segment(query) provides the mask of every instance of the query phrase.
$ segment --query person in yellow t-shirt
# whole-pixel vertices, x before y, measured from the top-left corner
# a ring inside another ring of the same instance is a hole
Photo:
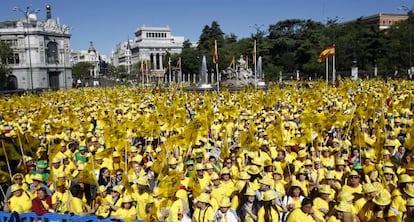
[[[394,211],[390,209],[391,199],[391,194],[386,190],[384,189],[378,193],[372,201],[373,202],[367,202],[358,214],[358,218],[359,218],[361,222],[376,221],[397,221],[397,217],[394,212]]]
[[[193,222],[210,222],[214,221],[215,211],[211,205],[209,204],[211,199],[209,194],[205,193],[201,193],[196,199],[197,201],[196,205],[197,207],[194,212],[193,215]]]
[[[56,213],[65,214],[68,212],[68,205],[70,198],[71,200],[71,195],[69,191],[67,189],[64,181],[60,181],[56,182],[56,190],[52,195],[52,207],[53,209]]]
[[[351,219],[354,217],[354,215],[352,215],[352,206],[350,203],[346,202],[339,202],[335,207],[335,214],[333,215],[328,218],[327,222],[337,222],[352,221],[356,221]],[[349,217],[350,219],[348,219]]]
[[[90,214],[90,208],[82,199],[82,191],[80,185],[75,185],[70,188],[70,189],[72,196],[72,197],[70,200],[69,214],[70,213],[72,213],[79,216],[84,216]]]
[[[13,184],[10,190],[12,194],[12,197],[7,200],[9,201],[5,202],[4,211],[7,212],[14,212],[18,213],[18,214],[31,212],[32,208],[32,203],[30,195],[25,191],[23,190],[22,186],[21,186],[17,184]]]
[[[331,198],[330,200],[331,189],[329,185],[323,184],[319,189],[319,197],[315,198],[313,201],[313,207],[315,212],[318,211],[323,215],[325,216],[329,214],[328,213],[330,209],[329,202],[330,204]]]
[[[106,186],[102,185],[101,184],[98,188],[98,194],[95,201],[94,209],[95,215],[101,218],[107,218],[110,211],[110,206],[108,206],[106,198],[108,195]]]
[[[259,210],[260,206],[260,204],[256,197],[256,193],[253,189],[249,188],[247,188],[241,201],[239,205],[236,210],[237,213],[241,220],[241,222],[252,222],[257,221],[257,214]]]
[[[282,172],[281,168],[277,168],[273,171],[273,175],[274,185],[272,188],[276,190],[278,193],[280,197],[281,197],[285,196],[286,192],[285,187],[286,183],[283,179],[283,170]]]
[[[274,221],[279,221],[280,217],[279,211],[278,210],[276,204],[277,195],[275,191],[271,190],[270,190],[263,192],[262,202],[262,206],[259,210],[257,216],[257,222]]]
[[[224,168],[220,170],[221,178],[221,184],[220,186],[224,195],[225,196],[230,197],[235,190],[235,186],[233,182],[231,180],[230,175],[230,171],[228,168]],[[220,201],[219,199],[218,201]]]
[[[144,219],[146,215],[146,205],[151,195],[150,194],[148,179],[145,177],[140,177],[137,182],[137,192],[134,192],[133,198],[137,201],[136,207],[137,219],[138,220],[144,220]]]
[[[116,210],[111,216],[111,218],[119,219],[123,219],[127,222],[131,222],[135,221],[137,216],[135,207],[133,205],[134,200],[128,195],[126,195],[122,198],[121,207]]]
[[[310,198],[306,198],[302,200],[301,207],[296,209],[290,213],[290,214],[287,219],[287,222],[321,222],[321,221],[317,216],[313,209],[313,203],[311,199]]]
[[[348,180],[346,185],[344,185],[341,189],[341,191],[347,191],[351,193],[363,194],[362,193],[361,177],[356,170],[352,170],[348,176]]]
[[[289,214],[294,210],[298,208],[300,208],[302,202],[304,198],[304,193],[303,193],[301,184],[298,181],[294,180],[291,184],[286,196],[285,195],[283,199],[281,204],[283,211],[283,219],[286,219]]]
[[[239,218],[237,214],[234,210],[230,208],[231,204],[230,199],[227,197],[225,197],[220,201],[219,208],[215,213],[214,219],[215,221],[232,222],[238,222],[239,220]]]
[[[377,194],[377,190],[372,184],[368,183],[363,185],[363,192],[364,196],[355,201],[353,205],[356,213],[359,213],[363,207],[366,203],[372,201],[373,199]]]

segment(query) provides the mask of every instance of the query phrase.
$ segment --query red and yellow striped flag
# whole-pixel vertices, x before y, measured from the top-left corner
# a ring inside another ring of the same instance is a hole
[[[215,39],[215,42],[213,52],[213,63],[216,64],[218,63],[218,57],[217,46],[217,42]]]
[[[318,62],[322,62],[323,61],[328,57],[334,55],[335,55],[335,46],[330,46],[326,48],[320,53],[318,60]]]
[[[256,64],[256,40],[254,40],[253,56],[253,64]]]

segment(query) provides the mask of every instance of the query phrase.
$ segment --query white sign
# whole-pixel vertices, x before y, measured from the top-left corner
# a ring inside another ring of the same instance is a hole
[[[358,78],[358,67],[352,67],[351,70],[351,79],[353,80],[357,80]]]

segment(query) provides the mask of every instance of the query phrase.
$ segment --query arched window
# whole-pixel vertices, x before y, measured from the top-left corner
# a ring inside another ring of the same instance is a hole
[[[59,63],[58,50],[58,46],[56,42],[49,42],[47,45],[46,56],[47,60],[46,60],[48,64],[57,64]]]
[[[12,75],[9,75],[7,78],[6,85],[6,89],[9,90],[14,90],[18,89],[18,82],[16,76]]]

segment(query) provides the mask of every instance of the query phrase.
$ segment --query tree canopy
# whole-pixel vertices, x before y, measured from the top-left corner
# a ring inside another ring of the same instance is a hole
[[[218,22],[214,21],[209,25],[205,25],[201,31],[197,47],[193,49],[187,40],[181,55],[173,55],[173,58],[182,57],[183,73],[198,73],[202,56],[206,55],[209,68],[213,66],[212,57],[214,41],[218,42],[219,68],[224,69],[230,64],[233,58],[238,58],[241,54],[249,59],[249,64],[252,64],[254,39],[257,43],[257,57],[262,56],[265,75],[267,79],[276,79],[281,71],[285,73],[294,73],[297,69],[306,76],[323,77],[325,70],[324,63],[318,63],[317,60],[321,51],[328,46],[335,45],[336,49],[336,70],[339,75],[349,75],[352,65],[356,64],[362,73],[373,74],[374,66],[378,66],[378,74],[385,76],[390,75],[396,72],[405,74],[413,62],[409,44],[412,44],[414,26],[409,19],[398,22],[389,29],[379,31],[378,25],[367,24],[360,18],[353,22],[345,23],[338,23],[338,19],[330,19],[325,23],[317,22],[312,20],[292,19],[283,20],[271,25],[266,29],[256,25],[256,32],[249,37],[240,39],[233,33],[227,34],[222,31]],[[412,21],[414,21],[413,13],[409,12]]]

